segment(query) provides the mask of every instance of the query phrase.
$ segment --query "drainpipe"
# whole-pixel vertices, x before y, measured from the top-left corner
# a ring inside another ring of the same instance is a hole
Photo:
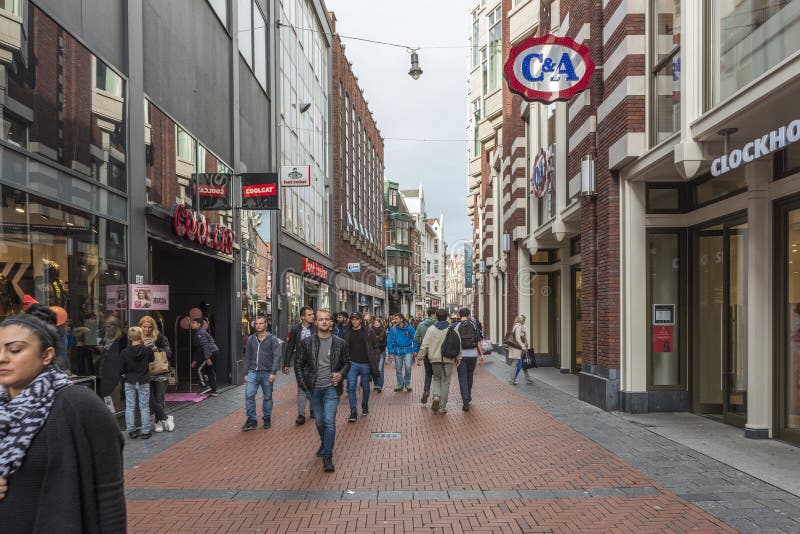
[[[604,86],[603,80],[604,72],[603,22],[603,0],[589,0],[591,4],[590,34],[593,45],[590,52],[596,67],[591,84],[590,103],[592,107],[594,131],[591,137],[590,152],[593,159],[597,161],[598,147],[599,143],[596,124],[596,112],[602,101]],[[593,196],[590,200],[593,204],[594,252],[595,267],[594,284],[594,315],[593,320],[594,324],[595,346],[594,354],[590,357],[590,370],[591,374],[597,374],[599,367],[599,352],[598,289],[598,278],[597,271],[599,244],[598,237],[597,196]],[[585,361],[581,368],[586,369]]]

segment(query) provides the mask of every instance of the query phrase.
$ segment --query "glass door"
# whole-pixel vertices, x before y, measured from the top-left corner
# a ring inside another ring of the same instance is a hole
[[[797,201],[793,205],[781,211],[780,242],[781,259],[779,263],[779,299],[782,309],[780,315],[778,330],[781,341],[779,347],[779,356],[777,364],[778,387],[776,392],[778,409],[778,417],[777,432],[780,439],[800,445],[800,208]]]
[[[693,412],[721,415],[725,422],[743,426],[746,420],[747,391],[746,316],[746,240],[747,224],[738,219],[693,231],[694,260],[692,374]]]

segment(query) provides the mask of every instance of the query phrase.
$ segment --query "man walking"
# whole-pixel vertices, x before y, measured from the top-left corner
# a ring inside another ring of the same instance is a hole
[[[387,342],[387,349],[391,362],[392,357],[396,358],[396,370],[397,384],[393,391],[398,392],[404,389],[408,392],[412,391],[411,383],[412,360],[418,349],[418,345],[414,343],[415,330],[411,325],[407,323],[402,313],[399,313],[394,316],[394,323],[389,332]]]
[[[443,414],[448,413],[446,408],[449,394],[449,389],[453,366],[459,367],[461,360],[460,339],[453,355],[447,355],[445,349],[445,342],[450,325],[446,309],[438,309],[436,313],[436,322],[426,333],[417,357],[423,357],[427,355],[433,368],[432,393],[433,399],[431,407],[434,413]],[[457,337],[457,332],[453,331]]]
[[[462,411],[469,411],[472,398],[471,395],[474,373],[478,359],[483,364],[484,358],[481,352],[479,340],[482,338],[481,332],[477,324],[470,318],[470,310],[466,308],[459,309],[459,320],[456,326],[456,329],[461,341],[462,355],[462,360],[457,369],[459,383],[462,400]]]
[[[334,325],[333,334],[340,338],[344,339],[346,329],[349,315],[343,311],[336,314],[336,324]]]
[[[362,397],[361,405],[362,409],[362,415],[368,415],[369,411],[368,405],[370,390],[370,378],[375,377],[376,382],[380,379],[373,347],[372,335],[368,327],[364,327],[361,312],[353,312],[350,317],[350,325],[345,334],[345,340],[350,361],[350,367],[347,377],[347,386],[350,410],[349,422],[356,422],[358,418],[357,409],[357,397],[356,393],[359,377],[361,381]]]
[[[312,336],[316,333],[316,326],[314,322],[315,313],[311,307],[305,306],[300,309],[300,322],[293,326],[288,337],[286,350],[284,354],[282,366],[284,374],[288,374],[293,361],[296,361],[297,354],[302,340],[306,339]],[[298,416],[295,422],[296,425],[301,425],[305,423],[305,408],[310,394],[302,390],[299,386],[299,377],[295,376],[298,383],[297,402]],[[313,406],[310,409],[310,417],[314,418]]]
[[[244,380],[246,385],[245,394],[245,403],[247,418],[241,431],[248,431],[257,427],[257,416],[255,400],[260,387],[263,395],[262,413],[264,430],[271,428],[271,414],[273,406],[272,394],[281,359],[281,352],[279,340],[267,331],[266,318],[260,315],[254,321],[255,332],[247,338],[243,365],[245,370]]]
[[[340,396],[342,392],[342,379],[349,372],[350,364],[346,342],[332,334],[332,324],[330,311],[324,309],[317,312],[316,320],[317,332],[301,342],[294,364],[295,373],[298,378],[298,386],[304,391],[310,393],[312,407],[317,415],[315,423],[322,442],[316,456],[323,458],[324,472],[334,472],[335,468],[332,460],[335,438],[335,419]]]
[[[436,322],[436,308],[430,306],[427,310],[427,318],[419,324],[413,341],[419,346],[421,345],[428,328]],[[426,356],[421,359],[424,365],[425,376],[423,393],[420,401],[422,404],[426,404],[429,397],[433,372],[433,370],[429,358]]]
[[[217,396],[215,365],[219,350],[212,337],[203,327],[205,322],[205,318],[196,318],[192,320],[191,328],[193,332],[192,337],[192,351],[193,357],[192,368],[197,370],[199,380],[201,388],[197,393],[198,395],[209,394],[212,398]]]

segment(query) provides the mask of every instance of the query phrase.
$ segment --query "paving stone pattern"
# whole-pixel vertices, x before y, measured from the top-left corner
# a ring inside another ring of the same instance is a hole
[[[148,442],[132,441],[126,451],[129,532],[566,532],[734,532],[762,510],[732,505],[730,515],[703,504],[725,505],[729,500],[698,500],[694,505],[677,494],[719,497],[720,489],[751,489],[728,468],[621,419],[592,408],[543,384],[514,388],[497,378],[508,370],[499,360],[478,368],[471,412],[462,412],[457,382],[453,380],[447,416],[436,416],[419,404],[422,367],[414,367],[414,393],[393,393],[394,373],[387,366],[387,392],[371,395],[370,414],[348,425],[347,396],[342,396],[337,419],[336,473],[322,473],[321,461],[313,456],[320,442],[312,422],[295,427],[295,386],[292,377],[280,377],[271,429],[239,432],[244,420],[242,389],[238,388],[175,414],[179,426],[173,434],[159,434]],[[757,525],[789,532],[790,516],[772,512]],[[371,440],[370,432],[402,432],[399,440]],[[706,482],[707,466],[713,466],[711,478],[725,478],[727,485],[710,488]],[[782,502],[785,495],[770,486],[769,497]],[[677,484],[682,472],[694,476]]]

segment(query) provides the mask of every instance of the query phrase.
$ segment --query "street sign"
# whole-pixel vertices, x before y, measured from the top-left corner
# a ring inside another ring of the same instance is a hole
[[[384,282],[384,287],[389,288],[393,288],[394,286],[394,279],[391,277],[387,277]]]
[[[355,262],[353,263],[348,263],[347,267],[347,271],[350,273],[361,273],[360,262]]]
[[[245,173],[240,175],[242,182],[242,208],[252,210],[279,210],[278,177],[276,173]]]
[[[504,67],[504,73],[511,91],[520,95],[526,100],[546,103],[569,99],[587,88],[595,66],[589,54],[589,50],[585,45],[579,44],[569,37],[558,37],[550,34],[539,37],[531,37],[511,49]]]
[[[282,187],[307,187],[311,185],[311,165],[285,165],[281,166],[280,175],[280,183]]]
[[[231,204],[230,185],[232,181],[232,174],[222,173],[199,173],[192,175],[193,182],[192,187],[192,197],[195,209],[198,209],[197,204],[197,200],[199,200],[199,210],[205,211],[218,210],[227,210],[231,208]]]

